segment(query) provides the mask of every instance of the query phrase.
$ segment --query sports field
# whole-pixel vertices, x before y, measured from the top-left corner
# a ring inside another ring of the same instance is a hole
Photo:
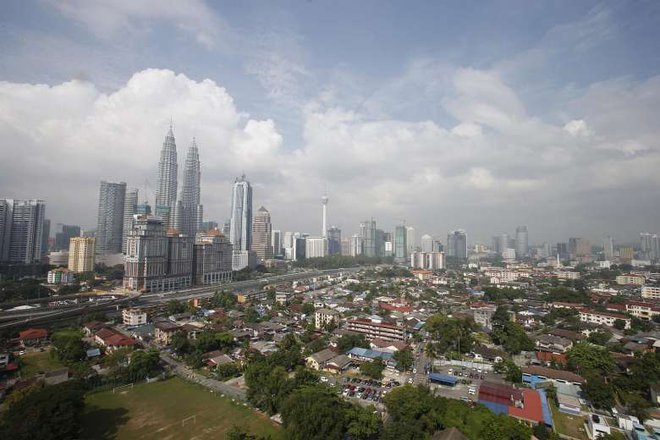
[[[270,435],[274,440],[283,438],[281,429],[265,416],[227,398],[220,397],[199,386],[188,383],[178,378],[173,378],[162,382],[137,384],[132,388],[125,388],[114,393],[110,391],[90,394],[86,397],[86,408],[83,420],[82,439],[223,439],[225,433],[235,425],[243,427],[253,434],[264,436]]]
[[[28,353],[21,357],[22,364],[21,371],[21,375],[26,378],[38,373],[42,373],[64,367],[58,360],[51,356],[47,350],[43,352]]]

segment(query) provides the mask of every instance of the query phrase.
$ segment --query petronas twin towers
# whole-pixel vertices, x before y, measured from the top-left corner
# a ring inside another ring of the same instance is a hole
[[[182,190],[179,198],[177,201],[178,177],[178,170],[177,153],[175,139],[171,124],[165,139],[161,153],[158,171],[158,185],[156,197],[156,215],[160,215],[168,226],[172,227],[182,234],[194,237],[201,227],[203,212],[203,208],[200,202],[200,164],[198,147],[194,138],[188,150],[184,168]]]

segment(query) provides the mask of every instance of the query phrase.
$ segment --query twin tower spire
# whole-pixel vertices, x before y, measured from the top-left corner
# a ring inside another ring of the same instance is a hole
[[[179,233],[193,237],[201,228],[203,213],[203,207],[200,203],[200,166],[199,153],[195,138],[193,138],[192,143],[188,150],[183,172],[183,182],[179,198],[177,200],[178,180],[178,168],[176,144],[171,122],[169,130],[165,138],[161,152],[158,170],[158,184],[156,198],[155,214],[161,216],[168,227],[176,229]]]

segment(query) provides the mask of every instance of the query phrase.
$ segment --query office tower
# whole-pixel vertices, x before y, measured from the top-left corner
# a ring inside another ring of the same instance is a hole
[[[13,213],[13,200],[0,199],[0,262],[8,261],[9,257],[9,246],[11,234],[11,229]]]
[[[373,219],[371,220],[365,221],[360,224],[360,236],[362,240],[362,245],[363,249],[361,253],[367,257],[376,257],[376,223]]]
[[[306,256],[306,239],[301,237],[295,237],[293,241],[294,241],[292,251],[293,249],[292,256],[292,261],[301,261],[305,260]]]
[[[447,237],[447,256],[455,258],[459,260],[465,260],[467,257],[467,236],[465,230],[456,230],[450,232]]]
[[[515,246],[516,258],[520,260],[528,256],[529,254],[528,231],[527,226],[518,226],[516,229],[516,237]]]
[[[73,272],[78,273],[94,271],[96,239],[93,237],[72,237],[70,240],[68,264],[68,269]]]
[[[273,255],[277,257],[282,255],[282,234],[281,230],[274,230],[273,229],[272,234]]]
[[[126,189],[126,193],[124,203],[123,217],[122,238],[122,252],[125,253],[126,251],[126,242],[129,232],[132,228],[135,213],[137,215],[138,197],[138,190],[134,188]]]
[[[604,239],[603,243],[604,255],[605,260],[611,261],[614,257],[614,247],[613,240],[611,236],[606,236]]]
[[[583,238],[574,238],[569,238],[568,247],[568,252],[571,258],[576,259],[581,262],[587,262],[591,261],[592,250],[590,241]]]
[[[176,234],[174,230],[167,234],[163,220],[159,217],[136,215],[133,228],[129,233],[124,268],[125,273],[123,283],[125,288],[147,292],[155,292],[175,290],[192,286],[193,267],[192,269],[194,247],[192,238]]]
[[[510,240],[509,235],[505,233],[504,233],[499,236],[498,250],[500,251],[498,252],[501,256],[510,246],[509,242]]]
[[[327,234],[327,204],[329,200],[327,194],[325,194],[321,197],[322,207],[322,232],[321,236],[326,238]]]
[[[24,200],[2,199],[0,203],[0,261],[15,263],[28,264],[40,261],[43,253],[42,251],[45,219],[45,203],[40,200]]]
[[[355,234],[351,237],[350,246],[350,256],[355,256],[362,255],[363,253],[364,248],[363,239],[361,235],[359,234]]]
[[[348,238],[342,238],[341,243],[341,255],[344,256],[350,256],[351,254],[351,238],[347,237]]]
[[[223,223],[222,230],[223,235],[229,238],[230,237],[231,225],[231,220],[227,220],[227,221]]]
[[[203,208],[200,202],[200,180],[201,176],[199,154],[198,148],[195,139],[193,138],[192,144],[187,153],[184,170],[182,191],[181,198],[181,210],[178,227],[179,231],[183,234],[193,237],[200,230],[203,212]]]
[[[569,250],[568,245],[566,242],[558,242],[556,246],[556,254],[560,260],[566,260],[570,258]]]
[[[491,249],[494,253],[499,254],[501,253],[499,236],[493,236],[491,239]]]
[[[152,213],[151,205],[150,205],[146,202],[142,204],[138,204],[136,207],[136,214],[141,215],[151,215]]]
[[[342,251],[341,229],[332,225],[328,230],[327,238],[328,242],[327,247],[328,245],[328,255],[341,255]]]
[[[177,194],[177,176],[178,170],[176,145],[171,124],[162,146],[158,170],[158,187],[156,193],[156,198],[155,213],[163,218],[165,228],[173,224],[174,212],[176,208]]]
[[[97,237],[96,248],[98,253],[103,254],[121,253],[122,249],[122,244],[124,216],[124,207],[126,192],[126,182],[114,183],[101,181],[100,186],[98,210],[98,219],[96,237]]]
[[[70,238],[81,236],[81,227],[74,225],[56,224],[55,243],[54,251],[68,250],[69,248]]]
[[[44,219],[43,226],[42,240],[41,249],[41,254],[42,258],[46,256],[49,251],[49,247],[50,229],[51,223],[49,219]]]
[[[196,284],[215,284],[232,280],[232,246],[227,238],[216,228],[197,234],[194,247],[194,258],[193,262],[194,278]]]
[[[327,256],[328,252],[328,240],[324,237],[307,237],[305,240],[305,258],[319,258]]]
[[[385,255],[385,233],[384,231],[380,229],[376,229],[375,232],[375,256],[378,257],[384,257]]]
[[[445,256],[444,252],[413,252],[410,257],[410,266],[414,269],[418,269],[435,270],[444,269],[446,264],[445,261]]]
[[[655,233],[652,237],[651,244],[651,258],[653,262],[657,263],[660,259],[660,235],[656,234]]]
[[[432,252],[433,248],[433,239],[431,235],[426,234],[421,237],[420,241],[421,245],[421,252],[426,253]]]
[[[410,226],[409,225],[406,229],[406,237],[407,251],[408,255],[417,250],[416,232],[414,228]]]
[[[649,233],[640,233],[640,248],[641,258],[647,260],[651,260],[653,252],[653,235]]]
[[[233,185],[232,194],[231,214],[230,225],[230,242],[232,243],[234,251],[247,251],[251,249],[252,239],[252,187],[244,174],[241,177],[236,179]]]
[[[405,225],[400,225],[395,227],[394,246],[394,255],[395,259],[398,263],[402,263],[407,261],[408,252],[407,243],[407,231]]]
[[[257,212],[254,217],[252,227],[252,248],[251,250],[255,252],[258,259],[263,262],[264,261],[273,258],[272,237],[272,227],[270,214],[268,210],[262,206]]]

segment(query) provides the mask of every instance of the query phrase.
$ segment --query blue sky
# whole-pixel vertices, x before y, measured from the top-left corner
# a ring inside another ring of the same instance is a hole
[[[97,180],[123,180],[150,193],[143,180],[154,181],[158,153],[170,114],[174,118],[180,157],[194,134],[199,138],[205,213],[219,222],[227,216],[229,189],[233,177],[245,170],[255,185],[255,200],[270,209],[276,228],[317,232],[320,212],[319,194],[328,187],[330,220],[348,233],[356,232],[359,221],[373,216],[387,230],[404,219],[422,232],[443,237],[449,229],[464,227],[475,242],[527,223],[532,241],[559,240],[578,234],[597,240],[609,233],[620,241],[633,240],[640,231],[660,232],[658,221],[660,149],[656,114],[660,109],[659,1],[482,1],[408,2],[362,1],[204,2],[44,0],[31,2],[8,0],[0,18],[0,132],[6,140],[0,148],[4,158],[22,144],[36,177],[27,185],[24,174],[3,168],[0,184],[9,196],[46,198],[53,221],[94,225]],[[58,189],[42,182],[54,179],[60,182]],[[105,166],[97,165],[108,155],[115,157]],[[80,192],[74,200],[61,194]]]

